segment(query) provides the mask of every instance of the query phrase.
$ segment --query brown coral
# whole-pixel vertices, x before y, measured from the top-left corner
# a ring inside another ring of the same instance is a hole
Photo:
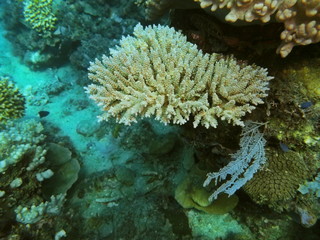
[[[284,23],[284,29],[280,36],[282,42],[277,51],[282,57],[286,57],[291,51],[294,46],[301,45],[306,45],[319,42],[320,40],[320,0],[236,0],[194,0],[194,2],[200,2],[201,9],[210,7],[211,12],[220,9],[220,13],[224,14],[226,12],[225,20],[228,22],[235,22],[238,20],[249,22],[256,20],[266,23],[270,21],[273,16],[280,22]],[[167,10],[171,8],[196,8],[189,3],[193,0],[187,0],[181,3],[181,0],[174,0],[170,1],[166,0],[147,0],[145,5],[147,9],[146,12],[149,18],[155,18],[160,16]]]
[[[253,178],[244,186],[244,189],[251,198],[256,202],[260,204],[267,204],[274,209],[279,210],[285,208],[286,204],[292,200],[293,200],[297,192],[299,185],[303,183],[308,176],[308,169],[306,163],[304,162],[303,155],[297,152],[292,151],[286,152],[278,152],[275,150],[270,149],[267,151],[268,161],[265,167],[255,174]]]
[[[224,8],[230,9],[228,14],[225,16],[225,20],[229,22],[234,22],[238,20],[242,20],[247,22],[251,22],[254,20],[259,20],[265,23],[270,21],[272,15],[275,14],[276,20],[284,23],[285,30],[281,34],[282,44],[278,47],[277,51],[282,57],[286,57],[291,51],[294,46],[299,45],[307,45],[312,43],[316,43],[320,41],[320,0],[314,0],[308,1],[306,0],[193,0],[199,2],[201,7],[204,8],[211,7],[211,11]]]

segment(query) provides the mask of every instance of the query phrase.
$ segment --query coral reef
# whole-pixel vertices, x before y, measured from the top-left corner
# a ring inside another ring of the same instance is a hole
[[[5,50],[0,55],[0,75],[10,76],[27,89],[24,93],[27,99],[26,118],[1,120],[0,127],[0,238],[13,240],[74,239],[202,239],[254,239],[267,240],[290,239],[318,240],[320,208],[319,194],[320,134],[319,43],[298,48],[284,60],[275,53],[283,23],[274,21],[284,1],[273,2],[265,1],[236,0],[213,14],[203,10],[198,2],[191,0],[100,0],[92,1],[64,0],[48,1],[57,19],[48,37],[23,19],[23,4],[32,0],[0,1],[0,16],[6,29],[1,33],[10,39],[15,53],[20,56],[22,61],[12,56],[10,43],[4,39]],[[160,20],[162,24],[171,26],[144,26],[142,11],[134,2],[147,6],[148,14],[158,16],[168,9],[177,9]],[[227,14],[231,21],[238,18],[238,22],[253,19],[253,24],[238,25],[220,21],[216,14]],[[88,67],[93,84],[86,89],[105,112],[98,108],[83,91],[83,85],[91,84],[85,72]],[[293,1],[291,10],[308,5],[310,9],[317,8],[316,1]],[[108,121],[94,121],[101,111]],[[210,184],[203,188],[208,171]],[[298,23],[306,20],[297,12]],[[30,70],[25,64],[34,68],[45,68],[40,71]],[[241,12],[247,6],[253,15]],[[127,36],[139,21],[133,36]],[[264,4],[274,5],[275,9],[265,9]],[[93,60],[102,54],[106,55],[100,60]],[[271,82],[266,69],[274,78]]]
[[[46,35],[47,37],[36,29],[32,29],[32,24],[26,21],[21,12],[24,12],[24,3],[32,3],[40,0],[25,0],[20,2],[16,1],[8,1],[4,3],[4,16],[5,26],[8,31],[7,36],[11,41],[14,46],[14,53],[20,57],[24,63],[33,68],[37,69],[46,67],[59,66],[70,60],[73,65],[81,69],[87,69],[90,60],[99,56],[110,48],[117,44],[122,34],[128,34],[139,21],[143,23],[142,11],[131,1],[107,1],[103,0],[91,1],[78,1],[74,0],[58,1],[52,1],[50,11],[57,20],[54,22],[53,29],[47,30]],[[44,7],[45,12],[50,8]],[[33,7],[37,8],[38,4]]]
[[[198,50],[196,46],[186,41],[186,37],[172,28],[161,26],[153,26],[144,28],[140,25],[136,25],[134,32],[135,37],[127,37],[122,39],[119,46],[111,52],[112,56],[108,57],[104,55],[102,61],[97,60],[89,67],[89,78],[98,84],[91,84],[86,89],[92,99],[106,112],[100,116],[100,120],[108,120],[110,116],[115,117],[118,122],[128,124],[137,121],[137,116],[146,117],[152,116],[164,123],[185,124],[192,115],[194,128],[200,124],[206,127],[217,127],[219,118],[235,125],[244,126],[241,118],[248,112],[252,111],[256,105],[263,103],[262,98],[267,97],[268,83],[272,78],[267,75],[267,70],[254,65],[248,65],[231,57],[224,57],[217,54],[207,55]]]
[[[1,194],[0,203],[0,216],[7,221],[13,221],[15,217],[13,211],[16,206],[32,203],[36,203],[43,200],[41,196],[41,186],[43,182],[39,181],[36,176],[38,173],[42,173],[49,169],[44,165],[44,157],[46,150],[43,145],[44,136],[42,133],[43,128],[41,124],[32,119],[30,120],[17,120],[8,122],[6,125],[0,128],[0,182],[0,190]]]
[[[55,173],[49,168],[54,164],[50,162],[54,157],[52,152],[50,158],[46,159],[47,149],[44,142],[45,137],[42,124],[33,119],[21,119],[13,121],[7,122],[6,125],[0,127],[0,211],[0,218],[4,219],[0,225],[0,232],[1,236],[8,234],[11,238],[16,237],[23,239],[27,236],[31,236],[35,239],[48,239],[48,236],[58,235],[56,239],[63,233],[63,229],[57,223],[62,211],[67,189],[74,183],[74,175],[79,174],[75,168],[71,181],[69,171],[63,171],[66,175],[61,177],[58,169],[54,167]],[[53,188],[46,189],[48,185],[47,180],[55,174],[56,186],[62,184],[63,191],[49,191]],[[65,155],[59,147],[60,153],[55,153],[55,163],[65,161],[66,157],[60,157]],[[62,178],[67,184],[61,183]]]
[[[0,123],[4,123],[10,120],[11,119],[19,118],[23,116],[24,115],[25,105],[25,99],[24,97],[15,86],[12,82],[10,82],[8,77],[2,77],[1,75],[0,80]]]
[[[244,189],[255,203],[268,205],[270,208],[279,212],[287,211],[296,213],[300,216],[301,224],[307,227],[314,225],[319,214],[319,205],[318,200],[310,195],[302,195],[299,191],[299,186],[307,181],[312,180],[319,170],[320,163],[319,152],[320,143],[319,140],[319,117],[320,111],[319,104],[320,96],[317,92],[317,82],[319,81],[317,76],[319,59],[314,58],[310,59],[296,59],[291,62],[287,62],[276,75],[270,86],[273,90],[268,96],[265,120],[267,124],[265,131],[265,136],[268,141],[266,155],[268,159],[267,163],[244,187]]]

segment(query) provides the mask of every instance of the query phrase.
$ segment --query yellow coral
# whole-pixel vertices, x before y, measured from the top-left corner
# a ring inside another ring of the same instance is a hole
[[[25,99],[23,96],[14,85],[8,80],[9,79],[4,77],[0,77],[0,123],[4,123],[8,121],[10,119],[19,118],[23,116],[24,114],[24,109]]]
[[[200,184],[196,181],[198,176],[192,173],[180,182],[175,191],[175,198],[178,203],[184,208],[194,208],[210,214],[224,214],[232,210],[238,204],[238,198],[235,194],[229,197],[225,194],[221,194],[217,199],[213,201],[209,201],[209,196],[210,198],[211,193],[204,188],[203,188],[202,184],[202,180]]]
[[[51,36],[52,30],[56,29],[55,28],[55,24],[57,19],[54,14],[52,8],[52,0],[25,0],[24,5],[24,11],[23,13],[26,21],[31,24],[32,28],[39,32],[44,36],[47,37]]]

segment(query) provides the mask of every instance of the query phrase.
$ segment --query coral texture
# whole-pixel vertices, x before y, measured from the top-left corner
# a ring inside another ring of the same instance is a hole
[[[267,76],[267,70],[257,66],[251,66],[236,60],[232,57],[224,57],[218,54],[203,54],[196,46],[186,41],[186,37],[172,28],[165,26],[151,26],[144,28],[138,24],[134,30],[134,37],[124,37],[117,48],[111,51],[111,57],[103,56],[102,61],[98,60],[92,63],[89,69],[89,78],[98,84],[91,84],[86,89],[92,99],[106,112],[101,116],[99,120],[107,120],[111,117],[115,117],[117,121],[128,125],[136,121],[138,116],[145,117],[154,117],[164,123],[185,124],[192,115],[194,128],[200,124],[206,127],[216,127],[218,123],[217,119],[219,118],[235,125],[244,125],[241,119],[247,112],[251,112],[257,104],[263,103],[262,98],[267,97],[268,82],[272,77]]]
[[[298,187],[308,178],[308,169],[305,163],[303,154],[294,151],[284,152],[279,152],[271,149],[267,151],[268,162],[265,167],[254,176],[243,188],[254,201],[260,204],[267,204],[271,207],[280,210],[286,206],[286,202],[292,200],[296,196]]]
[[[0,77],[0,123],[4,123],[11,119],[18,118],[22,117],[24,115],[25,103],[25,98],[24,97],[14,85],[14,84],[9,81],[8,78],[2,77]]]
[[[55,24],[57,19],[54,14],[53,12],[52,5],[52,0],[25,0],[24,3],[24,10],[23,12],[26,22],[30,23],[33,29],[34,29],[40,33],[45,37],[47,37],[51,36],[51,32],[55,29]]]
[[[320,2],[317,0],[309,0],[311,1],[303,0],[193,0],[199,2],[202,8],[210,7],[212,12],[218,9],[225,8],[230,9],[228,14],[226,15],[225,20],[230,22],[234,22],[238,20],[243,20],[247,22],[251,22],[254,20],[259,20],[265,23],[270,21],[272,15],[275,14],[277,21],[284,23],[284,30],[281,34],[282,44],[278,47],[277,51],[282,57],[286,57],[291,51],[294,46],[299,45],[307,45],[312,43],[316,43],[320,41]]]
[[[20,205],[15,209],[16,216],[16,220],[19,222],[26,224],[33,224],[39,221],[47,215],[55,216],[60,214],[61,209],[65,201],[65,194],[61,194],[57,195],[51,196],[50,201],[42,202],[38,205],[33,205],[30,207],[24,207]]]
[[[15,123],[11,122],[7,123],[5,129],[0,129],[0,173],[4,173],[11,165],[14,165],[23,160],[26,155],[33,156],[32,160],[26,168],[28,171],[32,170],[37,166],[43,163],[45,159],[44,157],[46,152],[46,150],[39,144],[44,140],[45,136],[41,133],[43,129],[42,125],[34,120],[29,120],[27,121],[17,122]]]

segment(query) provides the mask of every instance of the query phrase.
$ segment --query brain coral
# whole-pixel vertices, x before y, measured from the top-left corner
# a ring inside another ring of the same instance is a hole
[[[196,45],[187,42],[186,37],[172,28],[165,26],[151,26],[144,29],[141,25],[137,25],[134,30],[134,37],[129,36],[122,39],[119,46],[111,52],[111,57],[103,56],[102,61],[98,60],[92,63],[89,69],[89,78],[98,84],[90,84],[86,89],[92,99],[107,112],[100,116],[100,120],[107,120],[110,116],[115,117],[118,122],[128,124],[136,121],[137,116],[146,117],[152,116],[164,123],[184,124],[192,117],[194,128],[200,124],[206,127],[216,127],[218,118],[243,127],[241,117],[255,109],[255,105],[263,103],[262,98],[267,96],[268,82],[272,78],[267,75],[267,70],[258,66],[248,65],[231,57],[224,57],[218,54],[204,54],[198,50]]]
[[[0,123],[4,123],[8,121],[10,119],[19,118],[23,116],[24,114],[24,109],[25,99],[23,95],[19,92],[17,88],[15,88],[14,84],[9,81],[8,78],[2,77],[0,77]]]
[[[308,169],[306,164],[304,161],[304,156],[297,152],[292,151],[286,152],[280,152],[270,149],[267,151],[268,161],[265,167],[256,173],[252,179],[243,188],[254,201],[260,204],[266,204],[275,209],[282,210],[289,201],[293,200],[297,192],[298,187],[308,178]]]

